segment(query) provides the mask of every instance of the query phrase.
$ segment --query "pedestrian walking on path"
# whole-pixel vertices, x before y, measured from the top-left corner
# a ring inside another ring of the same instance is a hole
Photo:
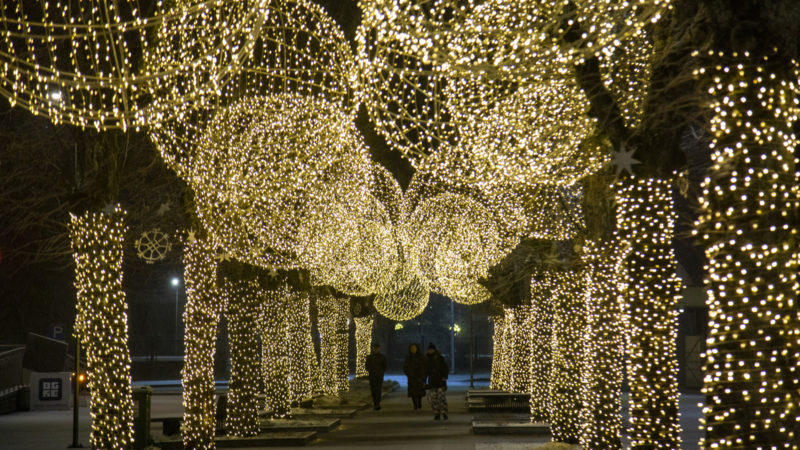
[[[386,368],[386,359],[384,355],[380,353],[380,344],[373,344],[372,353],[366,357],[365,366],[366,369],[369,374],[369,383],[373,401],[374,409],[376,411],[381,409],[380,404],[382,393],[382,387],[384,375]]]
[[[447,384],[447,380],[449,373],[448,366],[445,360],[434,344],[430,343],[428,347],[426,359],[427,375],[428,380],[427,384],[429,401],[435,414],[434,420],[448,419],[448,408],[446,396]]]
[[[427,373],[426,366],[426,362],[425,358],[419,350],[418,344],[411,344],[409,347],[409,352],[404,362],[403,369],[408,381],[408,396],[412,399],[414,410],[422,409],[422,398],[425,394],[425,385]]]

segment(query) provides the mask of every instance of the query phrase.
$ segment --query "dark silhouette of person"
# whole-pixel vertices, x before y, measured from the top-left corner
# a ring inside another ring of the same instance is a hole
[[[449,371],[447,363],[434,344],[430,343],[427,351],[426,358],[428,396],[434,412],[435,413],[434,420],[448,419],[448,408],[446,396],[447,382]]]
[[[403,369],[408,381],[408,396],[412,399],[414,410],[422,409],[422,398],[425,394],[425,385],[427,373],[425,358],[419,350],[418,344],[411,344],[409,347],[409,352],[405,359]]]
[[[380,344],[373,344],[371,354],[367,356],[365,363],[365,367],[369,375],[369,383],[373,401],[374,409],[376,411],[381,409],[380,404],[381,399],[384,374],[386,370],[386,359],[384,355],[380,353]]]

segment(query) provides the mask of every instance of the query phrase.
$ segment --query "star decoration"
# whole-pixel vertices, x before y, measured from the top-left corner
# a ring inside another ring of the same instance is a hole
[[[112,215],[116,210],[117,205],[113,203],[107,203],[102,210],[106,215]]]
[[[626,171],[633,175],[632,166],[636,164],[641,164],[641,162],[633,157],[636,150],[635,148],[630,148],[629,151],[625,145],[620,151],[612,151],[612,158],[611,163],[616,169],[616,175],[619,176],[624,171]]]
[[[187,234],[187,240],[189,243],[193,243],[196,241],[196,237],[195,232],[194,230],[189,230]]]
[[[161,217],[169,211],[172,207],[172,202],[171,200],[161,204],[159,208],[156,213],[159,217]]]

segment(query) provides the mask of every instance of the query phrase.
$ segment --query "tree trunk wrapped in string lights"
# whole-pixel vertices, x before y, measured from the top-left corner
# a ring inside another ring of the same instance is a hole
[[[710,332],[706,357],[705,395],[706,437],[702,445],[706,448],[797,448],[800,441],[800,313],[798,306],[798,273],[797,225],[798,195],[795,152],[798,144],[795,133],[798,110],[797,70],[786,57],[772,54],[768,57],[746,54],[709,54],[715,64],[697,73],[711,97],[713,116],[710,123],[713,168],[703,187],[702,212],[697,228],[706,245],[708,261],[706,284],[709,288]]]
[[[257,435],[260,430],[258,414],[257,396],[260,384],[259,379],[261,368],[258,356],[258,346],[254,339],[254,331],[257,326],[259,309],[263,298],[256,280],[225,280],[223,286],[226,296],[231,363],[226,427],[229,435],[245,437]]]
[[[580,435],[580,418],[582,410],[582,404],[579,393],[581,388],[581,363],[580,358],[584,318],[583,303],[583,284],[580,272],[568,271],[551,271],[552,280],[553,316],[552,323],[552,342],[551,346],[552,360],[550,382],[550,400],[551,408],[549,416],[553,440],[557,442],[577,443]]]
[[[530,373],[530,411],[532,419],[538,421],[548,421],[550,408],[550,374],[552,362],[552,345],[553,285],[554,279],[551,271],[537,270],[532,274],[531,285],[531,308],[529,325],[532,335]]]
[[[318,299],[318,326],[321,340],[320,353],[320,375],[323,392],[327,395],[338,396],[349,390],[348,371],[348,331],[347,327],[349,303],[344,299],[331,296],[323,296]]]
[[[364,317],[358,317],[354,318],[356,329],[355,337],[356,339],[356,377],[364,377],[368,376],[365,366],[366,357],[369,353],[372,339],[373,317],[372,315]]]
[[[675,216],[670,182],[659,179],[630,179],[625,181],[618,198],[618,227],[622,245],[628,249],[624,271],[627,279],[626,304],[628,363],[628,377],[630,388],[631,446],[635,447],[660,448],[680,448],[678,373],[676,349],[678,309],[680,282],[676,273],[677,266],[672,245]]]
[[[498,314],[491,317],[493,325],[493,352],[490,376],[490,388],[502,390],[504,386],[503,374],[505,371],[504,365],[505,361],[503,349],[506,323],[503,316]]]
[[[583,426],[580,441],[583,448],[621,449],[621,389],[624,376],[624,338],[619,300],[617,266],[614,243],[602,243],[590,240],[584,244],[585,279],[586,287],[584,298],[585,322],[581,395],[584,404],[582,420]]]
[[[69,229],[75,265],[75,284],[78,302],[75,331],[86,351],[88,366],[88,383],[91,393],[91,444],[92,448],[115,449],[130,448],[133,443],[133,410],[130,369],[131,361],[128,347],[127,310],[126,298],[122,286],[123,245],[125,232],[124,213],[118,204],[110,213],[88,212],[80,216],[72,215]]]
[[[313,388],[312,384],[313,366],[315,358],[311,332],[309,295],[305,292],[293,292],[287,305],[288,317],[288,332],[287,336],[289,352],[287,356],[289,369],[290,391],[290,399],[292,403],[311,398]]]
[[[503,307],[503,314],[504,330],[502,334],[501,347],[501,357],[502,363],[500,367],[498,382],[498,389],[507,390],[512,390],[513,380],[513,366],[515,359],[514,333],[516,332],[514,316],[515,313],[513,308]]]
[[[186,309],[184,314],[186,350],[185,361],[182,372],[184,416],[182,431],[184,447],[195,449],[215,449],[216,412],[214,366],[214,358],[218,325],[224,304],[216,286],[216,263],[214,250],[207,241],[200,239],[190,240],[184,246],[185,279],[187,300]]]
[[[530,321],[531,311],[531,307],[526,305],[514,307],[514,322],[513,326],[514,330],[514,359],[511,367],[512,375],[512,392],[530,392],[531,382],[532,348],[533,332]]]
[[[264,296],[264,300],[260,307],[259,318],[262,339],[262,354],[261,365],[264,377],[265,395],[265,409],[272,418],[283,418],[289,415],[291,411],[291,388],[295,385],[290,381],[289,342],[289,335],[293,320],[290,316],[290,305],[293,299],[288,286],[283,286],[280,290],[270,291]]]

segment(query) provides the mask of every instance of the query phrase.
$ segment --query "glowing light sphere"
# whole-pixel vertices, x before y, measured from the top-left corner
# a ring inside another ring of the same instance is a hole
[[[305,236],[314,236],[314,230],[324,230],[336,225],[345,226],[348,218],[333,213],[342,209],[334,205],[367,196],[371,175],[371,166],[367,152],[353,123],[336,105],[323,99],[298,95],[283,94],[270,96],[245,98],[220,111],[208,128],[207,133],[199,140],[189,183],[195,190],[199,217],[206,226],[214,242],[239,260],[263,267],[296,267],[299,254],[306,252],[305,246],[313,244],[313,240],[304,240]],[[328,223],[316,223],[321,216]]]
[[[312,283],[316,285],[329,285],[346,294],[359,296],[385,292],[389,289],[395,273],[399,270],[402,263],[402,252],[388,210],[374,197],[370,195],[363,200],[367,202],[358,210],[351,209],[354,203],[359,204],[358,200],[346,203],[342,202],[317,210],[317,218],[312,221],[321,224],[316,227],[306,227],[299,239],[307,243],[300,258],[307,267],[311,267]]]
[[[467,304],[476,304],[489,299],[490,293],[477,280],[488,275],[488,269],[502,257],[502,241],[499,230],[488,210],[478,202],[468,197],[450,193],[444,193],[422,202],[409,219],[409,225],[406,231],[409,235],[406,241],[409,245],[412,261],[419,261],[419,271],[425,281],[433,290],[441,293],[460,303]]]
[[[379,314],[389,319],[397,321],[404,321],[409,320],[421,314],[427,306],[430,294],[430,289],[421,281],[415,277],[409,284],[402,288],[393,292],[385,294],[380,294],[375,297],[374,305]]]
[[[669,4],[669,0],[618,0],[538,1],[496,0],[483,2],[451,0],[361,0],[363,15],[357,37],[363,98],[377,130],[419,170],[477,185],[494,182],[568,184],[602,166],[606,160],[592,145],[582,149],[582,141],[593,132],[593,121],[587,118],[588,102],[573,80],[572,65],[583,61],[589,55],[602,57],[613,52],[621,37],[637,32],[658,19]]]
[[[169,7],[161,0],[150,2],[139,0],[124,1],[98,0],[81,1],[9,0],[0,5],[0,94],[11,102],[55,122],[99,129],[123,129],[145,125],[153,121],[145,111],[156,96],[165,104],[180,104],[190,97],[213,89],[238,66],[252,44],[253,31],[264,19],[266,0],[183,0]],[[164,90],[165,85],[183,85],[181,90]],[[162,39],[164,29],[179,40]],[[201,70],[203,77],[186,75]]]
[[[183,102],[159,102],[148,110],[148,120],[154,124],[150,129],[150,136],[167,164],[183,177],[189,177],[197,142],[218,112],[242,99],[255,96],[289,94],[318,97],[338,107],[341,114],[353,116],[357,107],[353,90],[356,85],[353,56],[342,31],[322,8],[309,0],[262,0],[266,11],[261,22],[254,25],[255,39],[247,58],[214,90],[195,96]],[[182,90],[182,83],[164,87],[169,92]],[[164,52],[165,56],[181,59],[183,55],[173,52]],[[191,76],[202,78],[208,74],[196,69]]]

